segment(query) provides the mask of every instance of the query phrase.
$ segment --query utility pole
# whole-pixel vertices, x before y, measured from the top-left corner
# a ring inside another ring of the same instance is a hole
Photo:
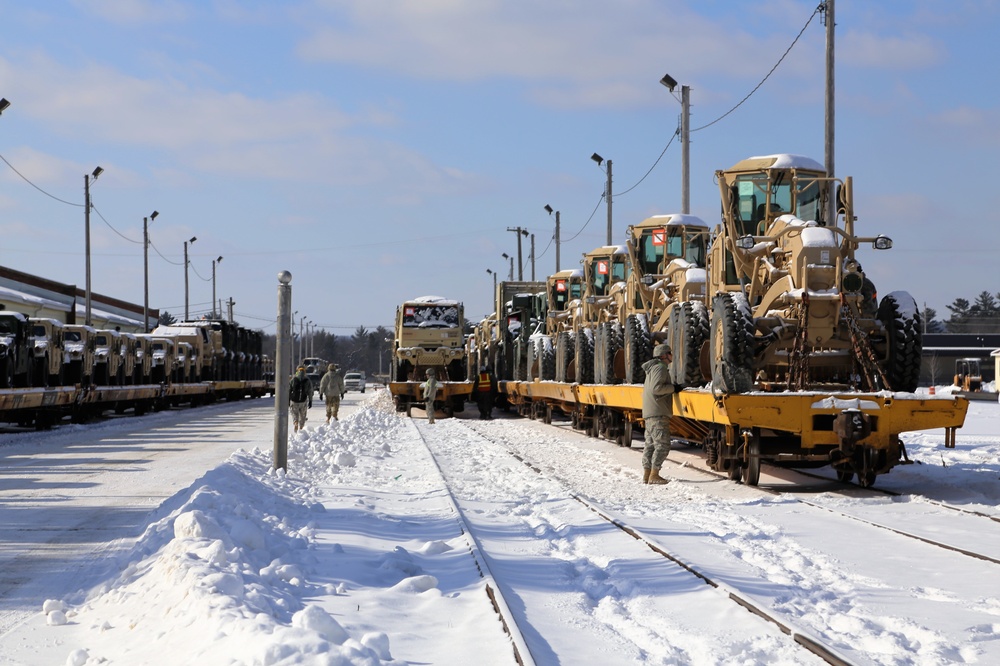
[[[607,245],[612,245],[612,187],[612,160],[608,159],[607,162],[606,174],[607,178],[605,194],[607,205]],[[599,154],[595,153],[590,158],[601,167],[605,161]]]
[[[530,245],[531,249],[530,253],[531,257],[531,280],[535,282],[535,235],[531,233],[530,238]]]
[[[834,0],[825,0],[826,37],[826,87],[825,110],[825,168],[829,178],[835,178],[835,21]],[[831,227],[835,225],[837,211],[836,188],[832,186],[829,190],[829,198],[827,210],[827,225]]]
[[[544,209],[551,215],[555,212],[555,255],[556,259],[555,266],[555,271],[560,272],[560,211],[554,211],[550,205],[545,205]]]
[[[528,236],[528,231],[520,227],[513,227],[515,228],[508,227],[507,231],[515,232],[517,236],[517,251],[518,273],[518,280],[523,282],[522,242],[521,242],[522,236]]]
[[[189,308],[189,291],[188,268],[189,264],[188,253],[188,245],[194,243],[197,239],[196,237],[192,237],[189,241],[184,241],[184,274],[185,296],[185,317],[184,321],[190,321]]]
[[[690,155],[689,151],[690,139],[690,87],[687,85],[682,85],[681,90],[681,104],[682,108],[681,123],[682,157],[682,214],[690,214]]]
[[[154,210],[148,218],[144,217],[143,224],[144,264],[144,326],[143,333],[150,333],[149,318],[149,287],[148,264],[148,250],[149,244],[148,223],[154,220],[158,215],[158,211]]]
[[[235,301],[230,297],[227,302],[228,314],[228,321],[230,324],[234,323],[234,311]]]
[[[85,323],[88,327],[92,325],[92,301],[91,278],[91,252],[90,229],[90,212],[91,208],[90,189],[90,181],[92,177],[95,182],[103,170],[99,165],[91,174],[85,174],[85,245],[86,263],[85,270],[86,274],[85,279]]]

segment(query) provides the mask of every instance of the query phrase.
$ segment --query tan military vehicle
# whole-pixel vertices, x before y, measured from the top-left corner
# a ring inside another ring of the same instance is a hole
[[[635,225],[629,226],[627,244],[632,269],[625,288],[615,294],[617,319],[609,325],[622,327],[623,346],[605,360],[606,367],[615,373],[604,383],[641,383],[645,380],[642,364],[651,358],[653,344],[666,341],[675,349],[672,371],[678,383],[700,384],[702,377],[699,355],[708,333],[709,317],[706,305],[706,270],[709,227],[698,217],[682,214],[654,215]],[[691,338],[682,344],[678,337],[682,330]]]
[[[416,380],[423,381],[427,368],[434,368],[440,381],[466,381],[464,334],[464,305],[460,302],[436,296],[425,296],[404,302],[397,308],[391,377],[395,383]]]
[[[147,384],[152,383],[152,349],[151,336],[148,334],[135,334],[136,343],[135,352],[135,384]]]
[[[216,336],[213,336],[213,330],[210,322],[188,322],[157,326],[150,335],[173,338],[176,342],[184,342],[190,344],[193,349],[193,354],[185,355],[195,359],[188,372],[192,378],[188,381],[198,382],[215,377],[216,359],[221,357],[224,353],[221,347],[221,332],[218,332],[219,349],[215,348]]]
[[[175,341],[171,338],[149,335],[150,351],[150,378],[152,383],[168,383],[172,381],[176,365],[175,358]]]
[[[818,162],[802,156],[781,154],[745,159],[729,169],[715,172],[722,200],[723,224],[711,246],[708,287],[712,298],[710,342],[713,386],[716,390],[739,393],[755,389],[784,390],[887,390],[913,392],[919,375],[922,340],[919,308],[907,292],[892,292],[876,303],[876,291],[855,255],[862,243],[879,250],[891,248],[891,240],[885,236],[863,237],[856,235],[852,179],[836,180]],[[835,219],[828,219],[828,202],[835,199]]]
[[[551,337],[555,355],[555,363],[554,380],[561,382],[571,382],[576,379],[571,370],[576,367],[572,364],[575,354],[575,341],[573,328],[574,314],[581,306],[582,301],[584,272],[581,268],[560,270],[546,279],[547,293],[546,332]]]
[[[194,346],[189,342],[182,339],[174,339],[174,366],[173,381],[180,383],[189,383],[196,380],[194,378],[196,369],[199,367],[199,360],[198,353]]]
[[[88,386],[93,385],[93,375],[96,329],[90,326],[82,325],[72,325],[66,324],[63,329],[65,371],[64,376],[67,383]]]
[[[95,331],[94,338],[95,347],[94,354],[94,368],[93,373],[95,385],[120,385],[124,384],[122,350],[123,343],[120,332],[112,330],[100,329]]]
[[[596,336],[599,326],[613,316],[609,311],[615,304],[614,294],[623,289],[630,269],[627,248],[623,245],[600,246],[582,256],[581,262],[583,266],[582,296],[577,307],[572,307],[572,300],[567,307],[570,313],[573,347],[572,355],[564,346],[565,336],[557,336],[555,341],[556,377],[564,377],[569,381],[585,384],[595,382],[595,354]],[[606,340],[602,337],[602,349],[616,349],[621,343],[614,340]]]
[[[120,333],[121,339],[121,361],[123,384],[136,384],[140,382],[137,378],[138,359],[138,340],[135,334],[124,332]]]
[[[47,318],[30,318],[34,368],[32,373],[36,386],[61,386],[64,382],[64,372],[63,323],[55,319]]]

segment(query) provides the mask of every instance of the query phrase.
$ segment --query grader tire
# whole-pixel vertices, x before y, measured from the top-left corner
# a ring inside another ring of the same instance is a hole
[[[713,307],[710,340],[713,365],[712,380],[713,390],[725,393],[746,393],[753,389],[752,365],[753,357],[754,327],[751,313],[744,294],[722,293],[713,298]]]
[[[889,384],[888,390],[903,392],[914,392],[918,384],[921,364],[922,344],[922,331],[919,310],[915,301],[908,292],[897,291],[884,296],[879,304],[877,316],[886,329],[888,352],[888,356],[882,369]]]

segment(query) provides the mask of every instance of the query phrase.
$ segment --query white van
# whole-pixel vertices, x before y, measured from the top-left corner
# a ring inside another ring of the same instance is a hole
[[[345,391],[359,391],[364,394],[366,387],[366,377],[364,372],[353,371],[351,372],[347,372],[344,376],[344,381]]]

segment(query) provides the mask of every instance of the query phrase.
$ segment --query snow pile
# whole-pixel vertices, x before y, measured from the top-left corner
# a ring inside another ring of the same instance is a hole
[[[309,601],[313,598],[345,594],[344,582],[318,583],[314,521],[326,512],[311,481],[270,470],[270,451],[239,451],[193,486],[182,506],[149,526],[120,567],[121,573],[73,605],[51,599],[44,608],[50,625],[71,623],[88,628],[86,644],[72,651],[66,663],[82,665],[104,663],[159,663],[158,655],[170,654],[172,663],[239,663],[272,665],[302,663],[359,664],[394,664],[386,634],[378,631],[350,632],[327,611]],[[312,470],[325,477],[354,466],[363,455],[368,467],[386,454],[381,444],[366,452],[350,436],[400,421],[394,415],[375,409],[362,411],[356,421],[322,428],[322,437],[298,433],[289,447],[289,469]],[[414,584],[424,590],[434,586],[426,580]]]

